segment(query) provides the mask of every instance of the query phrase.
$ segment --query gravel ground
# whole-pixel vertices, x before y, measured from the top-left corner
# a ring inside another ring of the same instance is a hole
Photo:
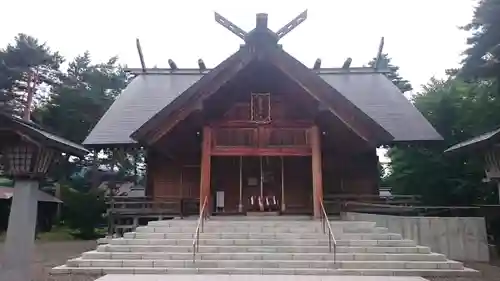
[[[48,273],[51,268],[65,263],[67,259],[79,256],[82,252],[92,250],[96,248],[96,242],[92,241],[69,241],[67,242],[43,242],[37,244],[32,269],[36,277],[34,281],[45,281],[50,280],[48,277]],[[500,281],[500,261],[489,263],[466,263],[466,266],[481,271],[483,277],[479,278],[429,278],[433,281]],[[0,243],[0,260],[2,260],[2,246]]]
[[[79,256],[83,252],[95,249],[97,245],[95,241],[69,241],[65,242],[45,242],[37,243],[36,250],[33,260],[32,268],[35,279],[34,281],[44,281],[49,280],[48,277],[49,270],[53,267],[64,264],[67,259]],[[3,255],[3,245],[0,243],[0,260],[3,260],[2,253]]]

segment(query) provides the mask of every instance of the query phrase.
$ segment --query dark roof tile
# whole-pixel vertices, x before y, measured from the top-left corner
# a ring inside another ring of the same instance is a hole
[[[333,72],[329,74],[319,74],[319,76],[390,133],[396,141],[441,140],[442,138],[423,116],[382,73],[337,73]],[[129,136],[147,121],[203,76],[194,74],[185,75],[172,73],[157,73],[140,75],[133,79],[94,128],[83,143],[87,145],[106,145],[129,144],[136,143]]]

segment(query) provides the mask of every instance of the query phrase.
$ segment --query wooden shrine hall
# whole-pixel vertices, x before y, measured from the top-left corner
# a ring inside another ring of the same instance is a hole
[[[207,69],[201,58],[197,69],[181,69],[170,59],[168,68],[146,68],[139,42],[138,47],[142,68],[127,70],[135,76],[94,128],[84,142],[86,146],[96,149],[141,147],[147,151],[147,180],[146,195],[156,200],[163,198],[185,198],[199,201],[199,206],[206,204],[209,213],[244,214],[248,212],[269,212],[319,215],[323,196],[341,194],[378,194],[379,173],[376,149],[382,145],[404,142],[442,140],[440,136],[422,115],[386,77],[387,67],[378,62],[373,67],[351,67],[349,58],[342,68],[322,68],[319,58],[313,67],[307,67],[288,53],[278,41],[307,19],[305,11],[275,33],[267,27],[267,14],[257,14],[255,28],[248,33],[220,15],[214,15],[217,22],[242,39],[244,43],[229,57],[213,69]],[[382,40],[378,58],[382,54]]]

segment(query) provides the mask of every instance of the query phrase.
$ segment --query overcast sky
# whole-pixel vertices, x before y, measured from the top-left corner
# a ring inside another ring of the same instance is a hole
[[[238,49],[241,40],[213,20],[215,10],[248,32],[255,26],[255,14],[261,12],[269,13],[269,27],[276,31],[302,11],[308,8],[308,19],[280,41],[284,49],[308,66],[312,66],[317,58],[322,58],[322,67],[340,67],[347,57],[353,57],[352,66],[362,66],[376,55],[381,35],[385,37],[385,50],[393,59],[393,63],[401,67],[400,73],[418,89],[433,76],[442,77],[445,69],[458,66],[461,52],[466,48],[465,41],[467,34],[457,28],[470,21],[476,1],[472,0],[366,0],[294,1],[262,0],[242,1],[202,0],[162,1],[144,0],[140,1],[90,0],[85,1],[57,0],[6,0],[2,5],[3,12],[0,18],[0,46],[4,46],[11,41],[16,34],[21,32],[37,37],[68,59],[89,50],[97,63],[117,54],[121,62],[131,67],[140,67],[134,38],[140,38],[147,66],[167,67],[168,58],[174,59],[178,67],[197,67],[197,60],[202,57],[208,67],[213,67]]]
[[[367,0],[293,1],[263,0],[242,1],[202,0],[162,1],[144,0],[140,1],[90,0],[85,1],[57,0],[5,0],[2,7],[0,46],[7,44],[19,32],[26,33],[47,42],[54,50],[59,50],[67,59],[88,50],[96,61],[103,61],[114,55],[119,55],[121,62],[131,67],[139,67],[139,62],[135,46],[135,38],[140,37],[147,66],[167,67],[167,59],[172,58],[179,67],[196,67],[197,58],[203,58],[208,67],[213,67],[237,49],[242,40],[214,22],[213,12],[217,11],[247,31],[255,27],[255,13],[264,12],[269,13],[269,25],[272,30],[276,30],[307,8],[309,17],[302,25],[282,39],[283,48],[307,65],[312,66],[316,58],[321,58],[325,67],[339,67],[348,56],[353,58],[352,66],[361,66],[375,56],[381,35],[386,37],[385,51],[389,53],[395,63],[401,67],[401,74],[417,88],[434,75],[442,76],[446,68],[457,66],[465,46],[466,33],[456,28],[470,21],[475,0]]]

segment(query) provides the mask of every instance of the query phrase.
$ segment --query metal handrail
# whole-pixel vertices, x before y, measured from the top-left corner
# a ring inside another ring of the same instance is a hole
[[[204,221],[207,219],[206,207],[208,199],[208,196],[206,196],[203,202],[202,208],[200,209],[200,213],[197,225],[194,236],[192,245],[193,249],[193,263],[195,263],[196,254],[199,250],[199,241],[200,231],[203,232],[204,225]]]
[[[335,267],[337,263],[336,260],[337,246],[337,242],[334,236],[332,228],[329,220],[322,200],[319,200],[321,208],[321,212],[322,211],[320,215],[322,227],[324,233],[328,233],[325,231],[328,229],[329,247],[329,251],[331,254],[333,249],[333,263]]]

